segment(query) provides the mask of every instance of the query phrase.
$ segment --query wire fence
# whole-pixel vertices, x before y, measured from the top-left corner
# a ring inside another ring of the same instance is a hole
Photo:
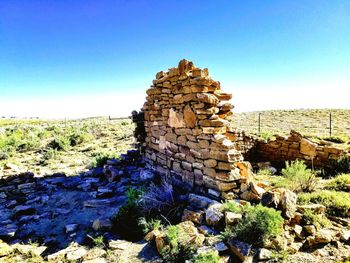
[[[244,130],[251,134],[261,135],[266,133],[275,134],[288,134],[290,130],[294,130],[308,136],[313,136],[322,138],[327,137],[342,137],[348,139],[350,138],[350,110],[295,110],[293,111],[270,111],[258,112],[238,113],[234,115],[232,121],[234,126]]]

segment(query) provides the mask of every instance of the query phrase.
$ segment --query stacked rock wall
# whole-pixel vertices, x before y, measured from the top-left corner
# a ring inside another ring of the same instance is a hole
[[[343,155],[349,154],[347,152],[333,146],[332,147],[332,143],[326,142],[316,143],[311,141],[295,131],[291,131],[290,136],[286,137],[279,136],[275,136],[276,139],[268,141],[269,142],[259,141],[256,142],[255,150],[255,158],[266,161],[270,161],[275,163],[279,163],[288,160],[297,160],[295,159],[303,160],[310,164],[313,163],[313,165],[320,167],[324,167],[328,164],[330,159],[336,159]]]
[[[227,192],[238,188],[238,184],[243,181],[247,181],[249,176],[249,164],[243,162],[243,157],[239,149],[240,145],[235,142],[240,135],[231,128],[227,119],[232,113],[233,106],[225,101],[231,100],[232,95],[221,92],[220,83],[210,78],[208,70],[195,67],[193,63],[183,59],[177,67],[170,69],[166,72],[162,71],[157,74],[152,86],[147,90],[147,98],[142,110],[144,114],[146,135],[145,142],[145,159],[147,166],[161,174],[170,176],[181,180],[189,185],[194,191],[206,194],[219,196],[221,192]]]

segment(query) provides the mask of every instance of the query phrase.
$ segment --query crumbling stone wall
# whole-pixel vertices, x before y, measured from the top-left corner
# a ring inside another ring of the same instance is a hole
[[[163,175],[168,175],[187,183],[194,191],[219,197],[222,192],[228,192],[239,188],[239,184],[249,180],[249,164],[243,161],[243,157],[239,148],[244,146],[236,142],[241,135],[231,127],[227,119],[232,113],[233,106],[227,102],[232,96],[221,91],[220,83],[209,77],[208,69],[197,68],[191,61],[181,60],[177,67],[171,68],[167,71],[158,72],[152,86],[147,91],[147,98],[142,110],[144,115],[144,124],[146,133],[145,144],[145,159],[147,167],[152,169]]]
[[[255,158],[266,161],[270,161],[275,163],[279,163],[283,162],[287,160],[294,160],[298,159],[303,160],[310,164],[320,167],[324,167],[328,164],[330,159],[336,159],[343,155],[350,154],[346,151],[332,146],[332,143],[324,141],[320,143],[316,143],[304,137],[300,134],[294,131],[291,131],[290,136],[284,137],[275,135],[276,139],[265,142],[260,140],[256,142],[255,150]]]

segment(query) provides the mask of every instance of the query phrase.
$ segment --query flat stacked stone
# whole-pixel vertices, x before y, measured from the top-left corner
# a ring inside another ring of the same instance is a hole
[[[171,68],[167,71],[158,72],[152,86],[147,91],[147,98],[142,110],[144,114],[146,136],[145,141],[145,159],[148,167],[164,175],[171,175],[181,179],[195,190],[204,193],[210,193],[220,195],[221,192],[226,192],[238,187],[237,183],[241,180],[245,180],[249,177],[248,165],[243,162],[242,154],[238,149],[227,118],[232,115],[233,106],[227,102],[233,96],[221,91],[220,82],[213,80],[209,75],[208,69],[197,68],[191,61],[181,60],[177,68]]]

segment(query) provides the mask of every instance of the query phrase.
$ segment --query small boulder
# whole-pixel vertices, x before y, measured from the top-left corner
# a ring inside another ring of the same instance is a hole
[[[101,218],[100,219],[96,219],[93,223],[92,227],[95,231],[106,230],[110,230],[112,228],[112,224],[110,220],[109,219],[105,219]]]
[[[267,249],[263,248],[260,248],[257,253],[257,256],[258,260],[264,261],[267,260],[271,259],[273,255],[271,251]]]
[[[224,215],[222,211],[222,204],[213,204],[207,208],[205,213],[206,217],[206,221],[208,225],[217,225],[221,220],[224,216]]]
[[[264,193],[263,193],[261,201],[262,205],[273,208],[277,209],[279,205],[280,201],[280,193],[276,192],[268,191]]]
[[[233,239],[232,239],[227,242],[232,253],[236,255],[241,261],[245,261],[245,260],[249,255],[251,251],[252,246],[250,244]]]
[[[317,232],[314,236],[309,236],[306,240],[307,245],[310,247],[314,247],[315,245],[322,244],[326,244],[330,243],[333,239],[333,235],[334,235],[333,231],[326,229],[321,229],[321,230]]]
[[[202,211],[198,211],[198,212],[187,209],[186,208],[183,212],[183,213],[181,221],[192,221],[193,223],[200,224],[202,223],[204,216],[204,212]]]
[[[233,225],[239,222],[242,218],[242,214],[230,212],[225,212],[225,221],[226,225]]]
[[[65,229],[66,233],[70,233],[76,231],[78,227],[78,224],[69,224],[65,226]]]
[[[283,216],[287,219],[290,219],[294,217],[294,213],[296,212],[296,209],[297,195],[293,192],[289,190],[285,189],[281,194],[281,202],[282,212]]]

